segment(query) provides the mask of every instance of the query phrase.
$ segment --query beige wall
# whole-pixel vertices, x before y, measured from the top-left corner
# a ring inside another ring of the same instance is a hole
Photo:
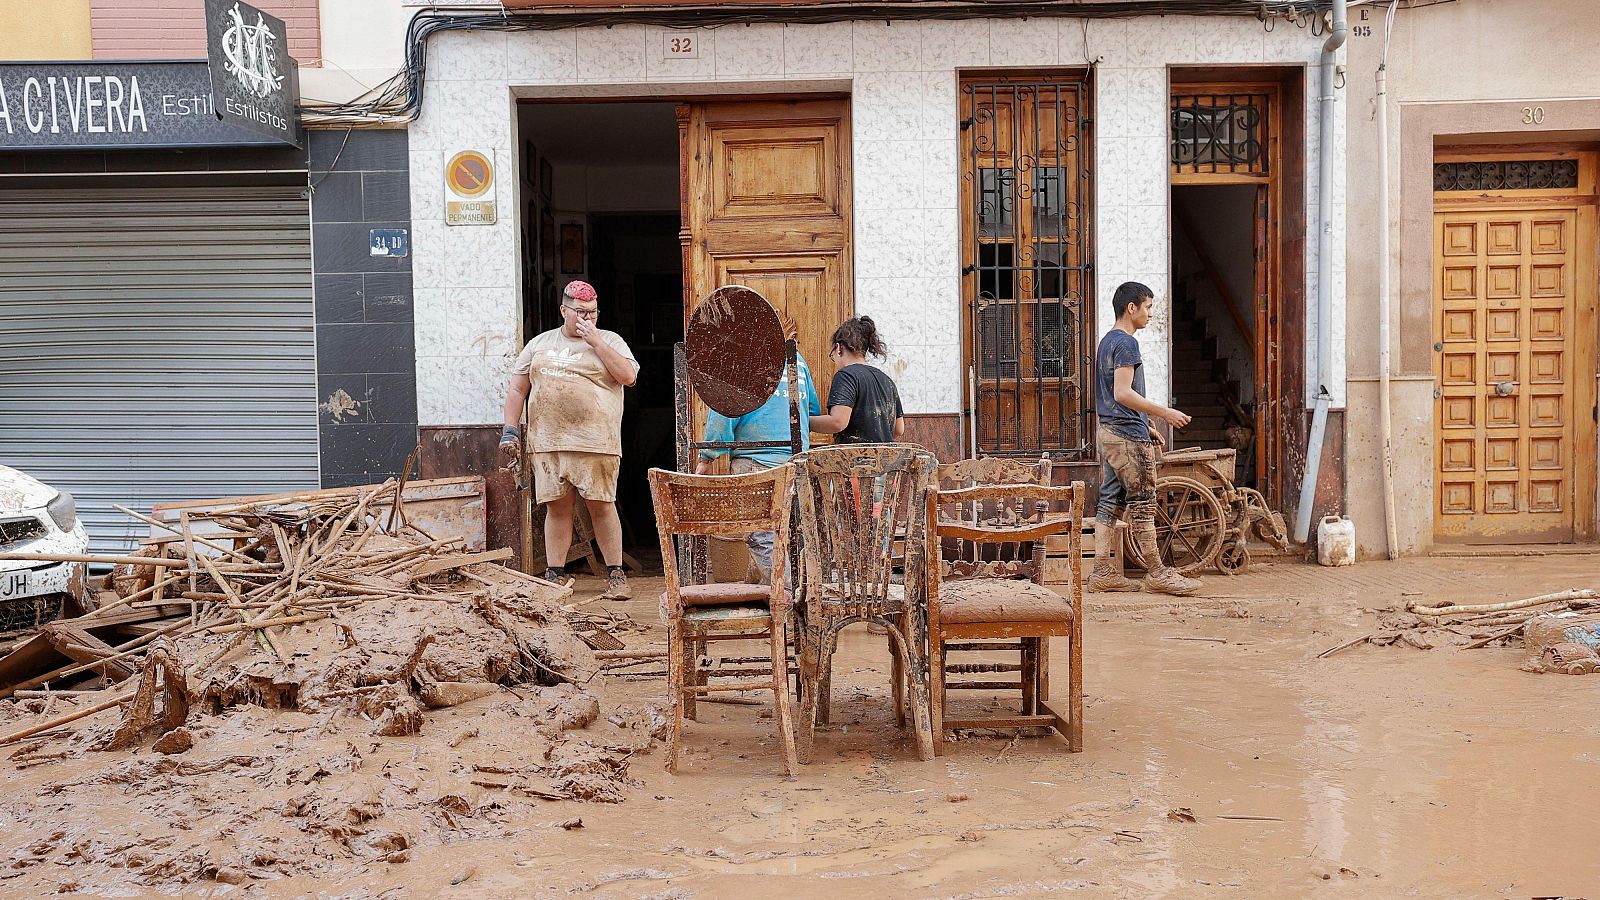
[[[88,59],[92,56],[90,0],[0,0],[0,60],[14,61],[75,60]]]
[[[1431,315],[1401,320],[1402,266],[1431,265],[1431,231],[1420,236],[1411,228],[1404,246],[1399,226],[1405,199],[1401,193],[1402,149],[1430,155],[1439,103],[1472,103],[1476,110],[1451,111],[1447,117],[1470,123],[1474,133],[1494,134],[1497,142],[1569,139],[1575,130],[1600,126],[1600,121],[1561,121],[1554,116],[1538,129],[1525,129],[1515,114],[1521,101],[1600,97],[1600,61],[1591,50],[1600,40],[1600,22],[1592,3],[1569,0],[1464,0],[1398,11],[1388,58],[1390,286],[1392,308],[1392,369],[1398,379],[1392,391],[1398,544],[1402,553],[1427,552],[1433,536],[1433,384],[1431,376]],[[1377,556],[1385,551],[1379,460],[1377,301],[1379,221],[1374,79],[1383,37],[1384,5],[1353,7],[1346,74],[1348,155],[1347,364],[1350,375],[1350,412],[1346,421],[1348,506],[1362,555]]]
[[[403,46],[406,27],[418,6],[399,0],[321,0],[320,11],[322,66],[316,69],[301,68],[301,95],[309,100],[345,101],[352,99],[395,74],[404,62]]]

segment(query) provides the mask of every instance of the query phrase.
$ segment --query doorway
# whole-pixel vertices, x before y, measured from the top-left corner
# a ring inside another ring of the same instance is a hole
[[[1171,380],[1175,406],[1192,416],[1192,423],[1174,438],[1180,446],[1236,450],[1237,485],[1257,487],[1258,387],[1255,306],[1266,295],[1265,222],[1267,187],[1245,184],[1175,186],[1171,192],[1172,224],[1172,295]]]
[[[624,392],[623,455],[617,490],[626,553],[647,564],[660,554],[646,473],[650,467],[674,468],[672,348],[683,337],[683,275],[680,245],[678,130],[672,102],[618,102],[596,103],[526,102],[519,106],[524,201],[520,219],[524,245],[522,320],[525,340],[561,324],[558,307],[562,290],[573,280],[589,281],[597,290],[601,306],[600,327],[620,334],[641,364],[638,383]]]
[[[1236,449],[1237,483],[1260,490],[1269,508],[1283,512],[1297,494],[1304,467],[1306,413],[1305,222],[1305,167],[1303,70],[1291,67],[1203,67],[1172,69],[1169,102],[1169,141],[1171,232],[1173,395],[1180,409],[1195,415],[1195,423],[1176,436],[1179,446]]]
[[[850,242],[851,217],[849,99],[814,95],[805,97],[673,102],[623,100],[599,102],[522,101],[518,113],[521,152],[523,265],[522,320],[525,340],[560,324],[558,301],[567,283],[578,278],[593,283],[601,299],[601,327],[622,335],[640,363],[639,382],[625,392],[623,454],[618,491],[626,551],[639,560],[654,558],[660,553],[646,475],[650,467],[674,469],[676,444],[673,351],[692,307],[719,285],[744,284],[760,292],[795,326],[817,390],[825,399],[833,371],[826,342],[837,324],[853,314]],[[695,433],[703,431],[705,408],[697,403],[692,414]]]

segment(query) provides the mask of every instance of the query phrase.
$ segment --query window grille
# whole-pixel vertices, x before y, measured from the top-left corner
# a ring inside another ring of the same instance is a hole
[[[1577,189],[1579,169],[1576,159],[1546,159],[1542,160],[1515,160],[1440,162],[1434,165],[1434,190],[1439,192],[1462,191],[1473,192],[1517,190]]]
[[[979,451],[988,454],[1056,454],[1066,459],[1093,458],[1093,441],[1088,429],[1092,393],[1087,387],[1094,348],[1086,344],[1084,321],[1092,292],[1087,213],[1092,195],[1089,168],[1088,72],[1056,76],[1010,77],[976,75],[962,81],[963,294],[967,311],[966,340],[977,392],[972,401]]]
[[[1170,99],[1170,160],[1174,173],[1213,173],[1268,174],[1267,96],[1263,94],[1228,93],[1224,94],[1173,94]]]

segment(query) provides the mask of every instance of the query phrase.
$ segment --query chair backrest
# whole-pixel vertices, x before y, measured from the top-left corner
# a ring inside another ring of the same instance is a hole
[[[902,610],[906,602],[919,602],[926,571],[926,508],[922,499],[933,478],[936,460],[930,452],[911,445],[846,445],[816,448],[795,458],[801,525],[804,542],[801,573],[805,602],[824,606],[831,615],[891,615]],[[895,540],[904,540],[904,592],[890,591]]]
[[[675,538],[686,537],[698,543],[690,552],[704,557],[704,538],[715,535],[736,535],[764,531],[775,531],[774,559],[784,559],[787,555],[794,466],[787,464],[766,471],[743,475],[705,476],[651,469],[648,474],[656,515],[666,578],[671,585],[681,584]]]
[[[941,542],[941,575],[947,579],[973,576],[1033,578],[1042,566],[1042,553],[1034,554],[1032,542],[982,542],[946,537]],[[1028,485],[1049,486],[1052,478],[1052,464],[1047,454],[1035,460],[1008,459],[991,457],[965,460],[939,465],[937,473],[938,488],[942,491],[993,485]],[[1039,520],[1046,511],[1031,499],[1018,497],[1005,500],[972,501],[958,506],[943,503],[939,510],[940,520],[973,525],[1011,525]]]
[[[1065,486],[1031,483],[978,485],[946,490],[933,489],[928,496],[929,515],[933,518],[931,548],[953,543],[972,552],[944,560],[940,577],[1023,578],[1041,583],[1046,552],[1045,538],[1064,534],[1066,556],[1075,563],[1082,554],[1081,521],[1085,490],[1082,481]],[[1000,553],[987,552],[999,547]]]

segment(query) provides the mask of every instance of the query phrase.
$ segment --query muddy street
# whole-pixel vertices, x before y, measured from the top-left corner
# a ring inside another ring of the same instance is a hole
[[[795,781],[784,781],[766,705],[703,704],[699,723],[686,724],[683,771],[674,777],[661,770],[661,747],[635,759],[630,773],[639,783],[618,806],[549,801],[497,838],[475,837],[415,851],[408,863],[352,864],[337,877],[258,882],[248,890],[268,896],[459,896],[729,897],[750,895],[924,897],[1037,896],[1075,891],[1087,896],[1334,896],[1485,897],[1593,896],[1600,888],[1593,822],[1578,800],[1600,792],[1600,708],[1591,678],[1521,673],[1521,650],[1358,646],[1324,660],[1313,656],[1372,627],[1372,609],[1411,598],[1486,601],[1599,582],[1595,555],[1415,559],[1330,570],[1279,562],[1234,579],[1209,578],[1207,594],[1174,605],[1141,596],[1091,598],[1086,648],[1087,750],[1068,755],[1059,740],[986,735],[945,743],[935,763],[917,763],[913,743],[894,728],[888,700],[885,640],[854,626],[844,634],[838,659],[834,724],[817,737],[817,760]],[[609,679],[602,692],[610,702],[664,702],[661,678]],[[621,604],[641,622],[654,621],[653,598]],[[46,882],[21,877],[7,891],[41,889]]]

